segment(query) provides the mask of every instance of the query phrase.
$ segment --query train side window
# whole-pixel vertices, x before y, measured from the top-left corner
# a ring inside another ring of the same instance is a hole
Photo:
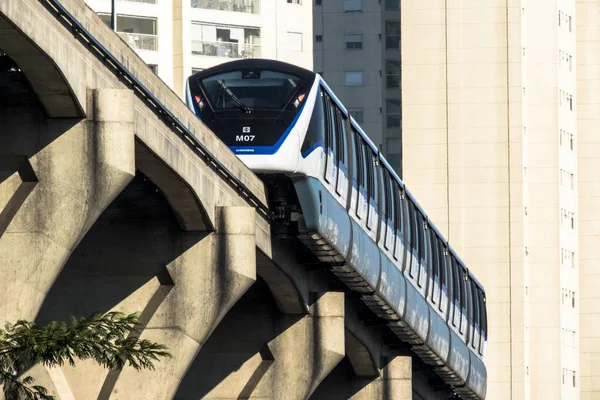
[[[357,143],[356,132],[352,129],[351,139],[351,143],[348,147],[348,153],[352,161],[352,184],[356,187],[357,193],[359,188],[359,181],[358,170],[359,172],[358,163],[359,160],[358,155],[359,153],[357,149]]]
[[[325,144],[327,161],[326,159],[325,179],[328,183],[332,183],[335,181],[336,159],[336,143],[335,132],[333,129],[334,124],[332,119],[331,102],[328,95],[324,92],[323,96],[323,100],[325,119]],[[328,173],[333,167],[333,174]],[[331,153],[333,153],[333,158],[331,154]]]
[[[473,345],[476,349],[479,344],[474,343],[475,339],[475,331],[480,329],[481,324],[480,323],[480,312],[479,297],[477,293],[477,289],[476,284],[472,281],[470,281],[471,295],[472,310],[473,310],[472,316],[473,324],[475,328],[472,335]]]
[[[480,327],[481,331],[481,334],[484,340],[488,339],[487,338],[487,311],[485,299],[483,293],[481,289],[478,289],[478,293],[480,308],[480,317],[481,323]]]
[[[411,233],[411,250],[413,257],[418,257],[418,249],[420,245],[419,242],[419,232],[418,234],[419,227],[419,223],[416,209],[412,202],[408,200],[409,206]],[[409,273],[410,277],[415,277],[414,273],[418,271],[413,269],[412,265],[410,265]]]
[[[468,296],[465,277],[466,276],[464,270],[460,264],[458,268],[459,272],[459,277],[460,283],[459,281],[460,299],[460,311],[462,315],[468,318],[468,314],[467,310],[468,304],[467,305],[468,300]],[[462,323],[463,319],[461,315],[461,321],[459,330],[461,334],[465,332],[466,324]]]
[[[451,255],[451,263],[452,285],[452,303],[453,305],[451,315],[452,313],[452,320],[455,327],[460,324],[460,291],[459,286],[460,280],[459,276],[458,265],[455,258]]]
[[[347,147],[346,142],[346,123],[345,118],[339,108],[335,106],[337,125],[336,130],[338,137],[338,159],[342,164],[347,165],[347,150],[346,152]]]
[[[387,225],[389,226],[389,230],[386,226],[386,248],[387,250],[393,249],[394,242],[392,241],[396,234],[396,223],[395,225],[396,219],[395,213],[396,207],[395,184],[391,176],[387,170],[384,170],[385,181],[387,186],[385,199],[386,197],[387,217]],[[392,236],[389,239],[387,236],[388,235]]]
[[[443,243],[438,239],[438,251],[440,263],[440,280],[441,292],[446,294],[446,298],[449,298],[448,293],[449,290],[448,285],[448,269],[447,258],[445,254],[445,249]],[[442,301],[440,299],[440,311],[444,312],[443,307]],[[440,295],[443,296],[443,294]]]
[[[418,211],[416,211],[417,217],[418,250],[418,261],[419,261],[417,282],[419,287],[422,287],[422,280],[423,268],[420,267],[425,262],[425,253],[427,246],[425,236],[424,224],[424,220],[422,214]]]
[[[438,300],[438,292],[440,285],[440,262],[438,248],[438,242],[437,237],[433,230],[430,230],[431,235],[432,259],[432,277],[431,281],[435,284],[430,288],[430,296],[433,303],[436,304]]]

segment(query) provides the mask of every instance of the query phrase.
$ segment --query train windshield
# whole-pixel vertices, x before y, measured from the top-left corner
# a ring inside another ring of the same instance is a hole
[[[284,110],[302,83],[302,79],[293,75],[274,71],[253,69],[249,70],[233,71],[214,75],[201,80],[204,87],[210,103],[215,111],[238,110],[247,112],[251,110],[267,110],[280,111]],[[295,103],[301,103],[303,99],[301,99]],[[297,108],[300,104],[294,104]]]

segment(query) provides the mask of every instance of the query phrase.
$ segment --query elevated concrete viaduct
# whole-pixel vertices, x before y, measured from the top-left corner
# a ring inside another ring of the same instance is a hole
[[[62,6],[94,37],[197,138],[197,143],[182,134],[175,124],[90,43],[86,41],[64,13],[50,0],[0,0],[0,49],[21,69],[4,69],[0,81],[0,321],[33,320],[44,322],[109,310],[140,311],[144,329],[141,336],[166,344],[174,356],[157,364],[155,371],[107,371],[89,362],[52,369],[36,366],[30,373],[60,399],[407,399],[411,398],[446,399],[452,394],[435,377],[338,281],[302,250],[295,241],[271,238],[268,212],[257,205],[268,204],[264,186],[185,106],[182,102],[81,0],[61,0]]]

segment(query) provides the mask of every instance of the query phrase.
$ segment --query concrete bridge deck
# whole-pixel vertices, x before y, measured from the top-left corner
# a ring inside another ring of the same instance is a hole
[[[63,11],[52,0],[0,0],[0,50],[7,54],[23,72],[34,95],[0,106],[0,315],[0,321],[15,321],[22,318],[44,322],[99,311],[142,311],[143,336],[167,344],[174,358],[161,361],[154,371],[105,371],[87,361],[57,369],[33,368],[33,376],[61,399],[167,399],[172,398],[255,399],[373,399],[448,398],[449,392],[442,386],[432,389],[435,378],[425,369],[416,368],[407,352],[329,272],[308,263],[310,259],[290,241],[271,239],[266,194],[262,182],[235,157],[113,31],[107,28],[81,0],[61,0]],[[119,65],[98,50],[72,21],[71,16],[115,58]],[[120,71],[119,64],[135,77],[135,83]],[[152,99],[139,90],[139,84],[148,89]],[[156,102],[168,109],[167,116]]]

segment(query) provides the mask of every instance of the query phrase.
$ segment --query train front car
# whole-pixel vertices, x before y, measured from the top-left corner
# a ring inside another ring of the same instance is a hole
[[[252,170],[259,173],[295,173],[300,156],[299,150],[303,138],[298,135],[306,132],[316,95],[311,89],[315,86],[316,74],[293,65],[271,60],[251,59],[244,59],[223,64],[197,73],[188,78],[186,90],[186,103],[205,124]]]

